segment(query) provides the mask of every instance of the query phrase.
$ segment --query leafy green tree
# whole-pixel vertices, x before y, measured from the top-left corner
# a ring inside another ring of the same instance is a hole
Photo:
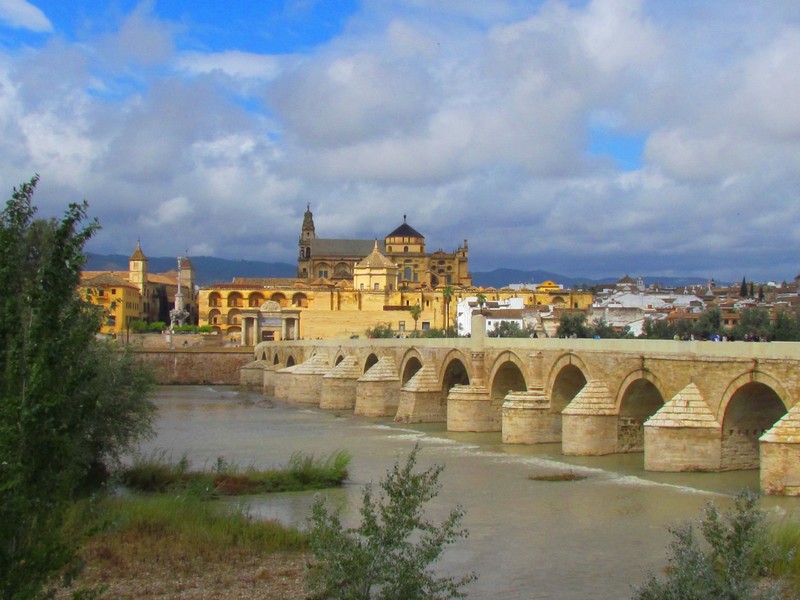
[[[800,326],[795,318],[785,311],[778,311],[776,315],[775,321],[771,327],[770,338],[775,341],[800,341]]]
[[[676,334],[676,328],[669,323],[666,319],[655,319],[647,318],[644,320],[641,337],[649,339],[673,339]]]
[[[390,338],[394,336],[394,333],[389,323],[380,323],[382,324],[377,324],[371,328],[367,328],[366,333],[367,338]]]
[[[733,337],[738,340],[754,340],[767,339],[772,331],[769,315],[766,310],[759,308],[744,308],[740,313],[740,317],[738,321],[731,331]]]
[[[438,480],[443,468],[438,465],[415,474],[418,450],[416,446],[402,466],[397,462],[380,483],[381,497],[376,498],[371,483],[363,491],[360,526],[344,529],[338,513],[328,513],[321,498],[316,499],[312,510],[311,551],[313,558],[309,575],[309,582],[315,598],[338,600],[418,600],[460,598],[466,595],[460,590],[477,576],[472,573],[458,579],[450,577],[437,577],[428,567],[440,558],[446,546],[467,535],[467,531],[459,528],[465,511],[457,506],[442,523],[436,524],[425,518],[424,505],[438,495],[440,485]]]
[[[576,312],[564,311],[561,314],[557,331],[557,337],[569,337],[586,338],[591,337],[591,332],[586,323],[587,317],[586,313],[582,312]]]
[[[598,318],[593,321],[590,330],[590,335],[593,337],[611,339],[619,338],[622,336],[610,326],[604,318]]]
[[[117,354],[96,341],[102,314],[78,295],[79,274],[85,262],[83,246],[98,228],[96,221],[80,228],[86,216],[87,203],[69,205],[62,220],[36,220],[32,199],[38,176],[14,191],[0,218],[0,420],[0,598],[37,598],[45,582],[74,558],[75,541],[63,537],[61,525],[70,503],[92,477],[101,473],[130,445],[152,432],[153,406],[145,398],[150,382],[126,354]]]
[[[534,333],[530,327],[521,327],[516,321],[501,321],[493,330],[488,333],[488,337],[509,338],[532,338]]]
[[[674,537],[668,558],[669,566],[666,577],[660,579],[652,575],[634,595],[635,600],[700,600],[715,599],[748,600],[778,598],[776,586],[761,580],[760,576],[773,558],[766,536],[765,514],[756,507],[757,498],[754,494],[746,492],[736,496],[733,509],[722,515],[713,503],[709,503],[703,511],[700,528],[705,544],[701,545],[696,538],[694,528],[690,523],[671,529]]]
[[[702,312],[696,322],[693,331],[695,335],[701,339],[708,339],[715,335],[719,335],[723,334],[722,315],[720,308],[716,307],[711,307]]]

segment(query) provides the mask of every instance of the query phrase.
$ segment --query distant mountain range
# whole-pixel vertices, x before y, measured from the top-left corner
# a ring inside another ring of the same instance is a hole
[[[199,256],[190,258],[196,272],[197,283],[202,286],[217,283],[229,283],[235,277],[250,277],[261,278],[284,277],[291,278],[296,276],[296,265],[287,263],[224,259],[220,258]],[[490,271],[472,272],[474,286],[500,288],[517,283],[540,283],[547,280],[551,280],[568,288],[580,286],[610,285],[616,283],[619,278],[608,278],[598,279],[570,277],[542,270],[526,270],[500,268]],[[128,271],[129,256],[115,254],[107,255],[88,253],[87,270],[109,270]],[[707,279],[692,277],[656,277],[644,277],[645,284],[658,283],[668,287],[707,284]],[[156,274],[177,269],[177,259],[173,257],[148,257],[148,270]]]

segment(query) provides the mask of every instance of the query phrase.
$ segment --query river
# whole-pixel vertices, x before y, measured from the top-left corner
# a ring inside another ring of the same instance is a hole
[[[159,412],[156,438],[142,445],[142,452],[164,451],[177,458],[185,454],[195,467],[212,467],[220,457],[240,465],[269,466],[284,465],[295,451],[322,457],[343,448],[353,455],[349,479],[344,487],[323,492],[331,508],[342,508],[345,523],[355,524],[364,482],[379,481],[397,458],[403,459],[416,443],[420,445],[419,465],[443,464],[441,493],[428,505],[429,516],[442,518],[458,503],[467,511],[463,525],[470,535],[449,548],[437,568],[454,576],[474,569],[479,578],[467,588],[471,599],[626,599],[649,572],[663,569],[669,537],[668,527],[698,516],[700,508],[710,500],[726,507],[732,494],[744,488],[758,489],[758,471],[722,473],[644,473],[642,454],[595,457],[562,457],[559,445],[515,446],[500,444],[500,434],[449,433],[442,424],[396,425],[389,419],[362,418],[338,412],[283,406],[254,393],[226,387],[161,387],[155,397]],[[288,493],[248,499],[253,513],[298,526],[306,526],[314,493]],[[794,513],[800,501],[792,498],[765,498],[764,508],[779,513]],[[530,477],[570,472],[586,477],[576,481],[536,481]]]

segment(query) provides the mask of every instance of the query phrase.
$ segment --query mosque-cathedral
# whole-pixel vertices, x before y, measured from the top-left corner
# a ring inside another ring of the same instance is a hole
[[[482,294],[490,301],[499,301],[512,297],[522,298],[526,306],[588,309],[592,301],[591,293],[559,289],[555,284],[542,286],[534,290],[501,290],[474,288],[469,270],[467,240],[451,254],[440,249],[430,253],[426,251],[425,237],[411,226],[404,215],[403,223],[381,240],[337,239],[317,237],[310,205],[305,212],[298,244],[297,278],[234,278],[231,283],[217,284],[200,289],[198,294],[199,324],[210,326],[227,340],[249,345],[271,339],[322,339],[364,337],[367,329],[379,325],[387,325],[400,336],[417,329],[444,329],[455,326],[457,303],[462,298]],[[419,304],[420,312],[417,321],[412,318],[410,308]]]

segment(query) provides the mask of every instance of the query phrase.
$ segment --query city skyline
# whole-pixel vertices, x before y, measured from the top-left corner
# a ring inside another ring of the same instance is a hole
[[[151,256],[178,254],[293,263],[304,209],[310,202],[319,236],[331,238],[382,238],[404,220],[426,236],[427,248],[451,251],[468,239],[471,271],[506,267],[596,278],[634,274],[715,278],[724,281],[791,281],[799,270],[800,153],[800,7],[793,2],[631,1],[383,1],[236,3],[120,0],[114,3],[0,0],[0,117],[4,195],[37,172],[41,177],[35,200],[42,216],[57,216],[69,202],[85,198],[104,228],[86,249],[99,254],[129,254],[138,240]]]

